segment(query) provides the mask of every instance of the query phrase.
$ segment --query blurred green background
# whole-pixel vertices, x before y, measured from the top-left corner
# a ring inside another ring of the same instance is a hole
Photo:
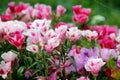
[[[72,11],[72,6],[76,5],[80,5],[80,3],[83,7],[90,8],[91,8],[92,12],[90,16],[89,22],[90,20],[91,22],[92,17],[95,15],[100,15],[104,16],[106,20],[105,21],[104,23],[113,26],[111,25],[115,25],[119,27],[120,27],[120,0],[0,0],[0,13],[4,13],[6,9],[9,6],[7,6],[9,2],[14,1],[15,1],[17,5],[19,2],[23,2],[31,4],[32,6],[37,3],[49,5],[51,6],[53,11],[57,10],[56,9],[56,6],[59,4],[63,5],[67,10],[66,14],[68,15],[65,15],[63,20],[67,22],[71,22],[72,21],[71,18],[73,14]]]

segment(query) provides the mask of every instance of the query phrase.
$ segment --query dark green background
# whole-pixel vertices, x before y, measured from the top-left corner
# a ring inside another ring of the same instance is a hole
[[[37,3],[49,5],[51,6],[53,11],[55,11],[57,5],[59,4],[63,5],[66,9],[67,7],[67,10],[66,14],[68,15],[65,15],[63,20],[67,22],[71,22],[72,21],[71,18],[73,14],[72,11],[72,6],[81,4],[83,7],[87,7],[92,9],[92,15],[91,13],[89,22],[91,20],[92,16],[97,15],[101,15],[105,17],[106,19],[105,24],[112,25],[110,26],[115,25],[120,26],[120,0],[0,0],[0,13],[4,13],[6,8],[7,8],[8,2],[15,1],[17,5],[20,2],[30,3],[32,6]]]

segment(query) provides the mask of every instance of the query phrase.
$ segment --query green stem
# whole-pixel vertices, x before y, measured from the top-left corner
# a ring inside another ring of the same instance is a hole
[[[63,65],[64,63],[65,65],[66,58],[65,57],[65,53],[63,45],[62,46],[62,54],[61,52],[62,56],[63,59],[62,60]],[[63,67],[63,80],[66,80],[66,76],[65,67]]]
[[[45,76],[47,80],[48,80],[48,67],[46,59],[46,55],[43,51],[42,55],[43,53],[43,60],[44,66],[45,70],[44,68],[45,72]]]
[[[94,76],[94,80],[97,80],[97,78],[98,77]]]

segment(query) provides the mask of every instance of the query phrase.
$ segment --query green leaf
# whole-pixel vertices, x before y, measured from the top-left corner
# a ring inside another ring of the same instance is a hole
[[[27,68],[29,69],[36,65],[37,64],[39,63],[37,62],[34,63],[30,66]]]
[[[116,68],[117,66],[116,65],[116,61],[112,59],[110,59],[109,61],[108,59],[107,66],[111,68]]]
[[[17,75],[23,76],[22,75],[22,74],[25,68],[23,65],[22,67],[20,67],[17,71]]]
[[[71,59],[72,63],[76,70],[77,70],[77,68],[74,57],[69,58]]]

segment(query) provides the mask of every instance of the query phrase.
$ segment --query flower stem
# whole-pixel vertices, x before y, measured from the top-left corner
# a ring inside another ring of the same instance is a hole
[[[97,78],[98,77],[94,76],[94,80],[97,80]]]

